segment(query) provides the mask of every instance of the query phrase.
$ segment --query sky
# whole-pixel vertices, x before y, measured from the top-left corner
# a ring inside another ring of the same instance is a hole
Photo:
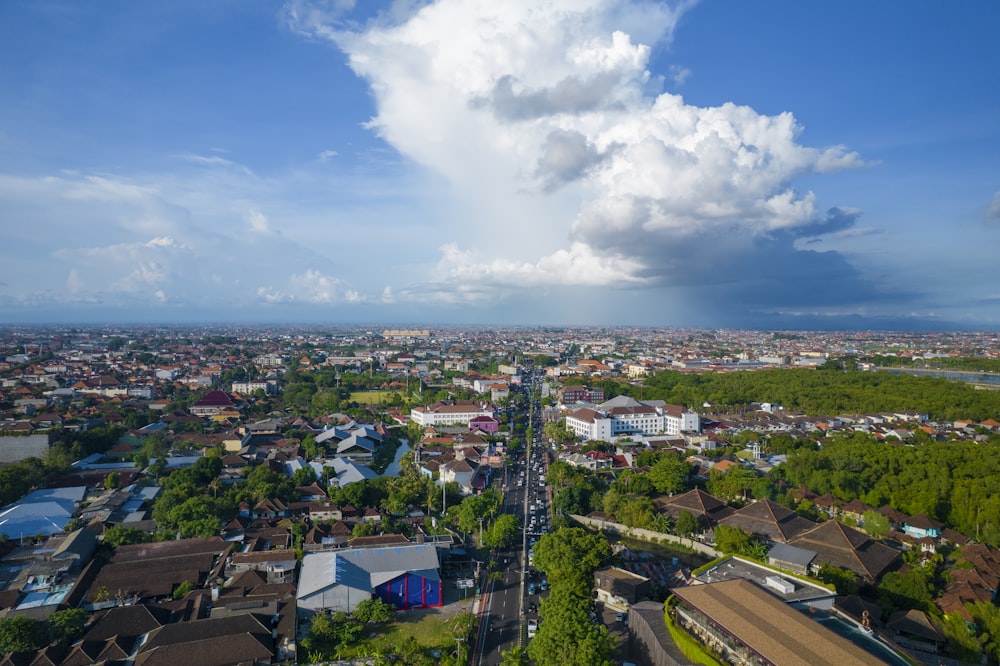
[[[1000,308],[1000,2],[841,3],[606,0],[405,1],[346,0],[109,2],[0,2],[0,324],[327,323],[682,326],[779,329],[999,329]]]

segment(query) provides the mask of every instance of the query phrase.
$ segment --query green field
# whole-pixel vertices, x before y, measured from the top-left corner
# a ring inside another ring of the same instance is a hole
[[[377,405],[381,405],[393,393],[389,391],[361,391],[357,392],[352,392],[349,399],[360,404]]]

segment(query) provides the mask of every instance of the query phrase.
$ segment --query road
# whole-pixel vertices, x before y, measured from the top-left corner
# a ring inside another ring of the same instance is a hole
[[[502,658],[502,653],[517,645],[527,644],[526,625],[529,618],[537,619],[537,606],[540,595],[547,594],[536,589],[536,594],[529,597],[526,593],[530,585],[539,586],[542,576],[527,566],[527,548],[550,524],[546,488],[540,477],[547,469],[541,444],[541,425],[537,418],[536,404],[529,412],[536,441],[529,447],[525,462],[512,464],[508,491],[504,496],[503,512],[517,515],[522,526],[522,542],[514,547],[494,554],[493,559],[500,563],[501,577],[487,584],[482,602],[483,606],[477,652],[472,663],[482,666],[497,666]]]

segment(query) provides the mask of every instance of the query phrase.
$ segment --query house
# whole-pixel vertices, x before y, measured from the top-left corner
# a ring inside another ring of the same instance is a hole
[[[455,459],[439,465],[440,481],[441,485],[452,482],[458,484],[460,490],[465,496],[474,493],[474,479],[478,468],[471,465],[466,459]]]
[[[816,552],[816,557],[813,561],[813,566],[817,567],[824,562],[852,571],[865,581],[872,584],[877,583],[881,576],[897,563],[899,551],[872,539],[865,533],[844,524],[836,520],[830,520],[800,534],[788,542],[792,546]]]
[[[886,625],[894,642],[905,648],[912,649],[931,654],[938,654],[947,643],[947,639],[940,623],[922,610],[912,609],[907,611],[899,611],[892,616]]]
[[[225,391],[214,390],[208,392],[192,405],[189,410],[191,414],[203,417],[211,417],[230,410],[236,410],[236,405],[231,398]]]
[[[219,537],[208,537],[120,546],[116,548],[111,558],[97,573],[83,598],[83,607],[89,610],[113,607],[131,601],[153,600],[169,598],[177,587],[186,581],[201,586],[208,585],[220,575],[231,546]]]
[[[662,513],[674,520],[684,511],[691,513],[698,521],[703,531],[714,528],[719,522],[733,513],[734,509],[712,495],[699,489],[694,489],[677,496],[657,498],[654,503]]]
[[[907,518],[903,526],[903,532],[908,535],[916,539],[920,539],[928,537],[935,539],[941,536],[941,531],[943,527],[943,523],[930,518],[924,514],[917,514],[919,515]]]
[[[477,431],[488,434],[496,434],[499,429],[499,420],[492,416],[477,416],[469,419],[469,429],[472,431]]]
[[[773,543],[786,543],[796,536],[816,526],[815,523],[776,503],[769,499],[765,498],[742,507],[730,515],[720,520],[720,524],[738,528],[753,535],[764,537]]]
[[[808,575],[811,565],[817,554],[813,551],[795,547],[784,543],[776,543],[768,550],[767,557],[768,564],[777,568],[802,575]]]
[[[267,583],[294,583],[294,575],[297,563],[295,550],[291,549],[277,549],[264,551],[233,553],[229,558],[226,569],[226,576],[230,577],[245,571],[257,571],[265,574]]]
[[[579,385],[570,385],[562,388],[558,393],[559,402],[565,405],[571,405],[580,402],[586,402],[596,404],[604,401],[604,392],[603,388],[597,387],[592,388]]]
[[[86,486],[36,490],[23,497],[17,502],[0,509],[0,534],[6,534],[9,539],[18,539],[25,536],[50,535],[61,532],[73,517],[85,496]]]
[[[608,566],[597,570],[594,574],[597,601],[619,610],[626,610],[632,605],[649,596],[652,581],[647,577],[634,573],[618,567]]]
[[[344,458],[337,457],[328,462],[323,466],[324,476],[328,477],[328,487],[343,487],[354,482],[373,479],[379,476],[369,467]]]
[[[626,396],[618,396],[593,408],[583,407],[566,416],[566,426],[576,437],[586,440],[606,441],[610,442],[619,437],[628,436],[651,436],[663,433],[670,435],[678,435],[684,432],[700,432],[700,415],[680,406],[668,405],[660,401],[639,401]]]
[[[436,547],[432,544],[411,544],[371,548],[307,552],[303,555],[297,595],[298,607],[305,613],[328,611],[353,612],[360,602],[375,596],[399,609],[440,606],[444,602]]]
[[[286,504],[279,499],[274,498],[270,498],[259,501],[252,509],[251,516],[254,519],[271,519],[285,517],[288,513],[288,508]]]
[[[169,666],[175,664],[198,664],[202,666],[220,666],[235,664],[271,663],[275,656],[274,633],[271,626],[271,615],[246,613],[222,617],[170,623],[153,630],[146,635],[133,660],[134,666]]]
[[[338,442],[336,450],[335,456],[339,458],[346,458],[354,462],[361,463],[371,463],[374,459],[374,454],[376,446],[376,442],[365,437],[353,433],[346,438]]]

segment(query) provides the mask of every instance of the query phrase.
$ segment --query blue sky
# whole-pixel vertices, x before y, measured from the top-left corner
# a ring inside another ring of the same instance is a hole
[[[1000,4],[972,3],[630,2],[626,0],[535,0],[527,2],[239,2],[79,2],[0,3],[0,323],[220,323],[224,322],[562,324],[808,328],[1000,328],[1000,40]]]

